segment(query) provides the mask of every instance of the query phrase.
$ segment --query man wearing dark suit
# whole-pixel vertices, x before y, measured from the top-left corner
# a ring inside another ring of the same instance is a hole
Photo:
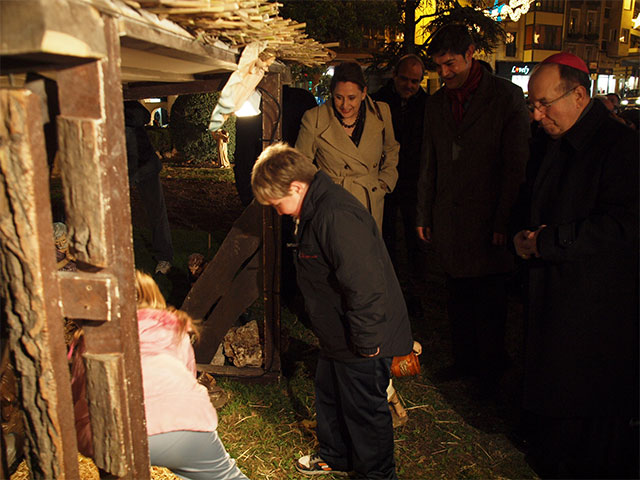
[[[444,84],[440,90],[428,98],[426,103],[421,172],[418,185],[417,232],[422,240],[432,244],[447,275],[448,313],[451,326],[454,364],[436,377],[443,381],[466,375],[480,376],[481,395],[494,394],[507,361],[504,345],[504,333],[507,309],[506,279],[513,266],[513,255],[506,249],[509,218],[523,177],[528,156],[529,120],[522,90],[511,82],[494,76],[473,59],[474,47],[467,27],[463,25],[450,25],[441,29],[433,36],[428,51]]]

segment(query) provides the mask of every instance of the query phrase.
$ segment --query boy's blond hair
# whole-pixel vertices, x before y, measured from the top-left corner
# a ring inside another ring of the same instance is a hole
[[[317,169],[310,160],[297,150],[285,143],[281,142],[273,145],[264,150],[257,160],[253,168],[251,180],[252,188],[256,200],[263,205],[269,204],[268,200],[276,200],[288,196],[292,181],[298,181],[311,184],[316,173]]]
[[[145,309],[143,308],[162,310],[166,310],[174,314],[179,320],[179,328],[178,333],[181,334],[187,332],[193,335],[197,338],[199,337],[199,325],[186,312],[179,310],[167,305],[164,297],[155,281],[150,275],[139,270],[135,271],[137,309]]]

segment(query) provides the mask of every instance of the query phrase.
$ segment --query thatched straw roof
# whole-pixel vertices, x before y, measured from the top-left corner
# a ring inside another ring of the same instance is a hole
[[[233,46],[242,47],[254,41],[266,41],[270,50],[281,60],[290,61],[312,66],[326,63],[333,59],[336,55],[327,48],[336,44],[323,45],[307,36],[304,32],[305,24],[278,16],[280,4],[264,0],[124,0],[130,7],[155,14],[161,19],[167,19],[179,25],[205,44],[214,45],[220,41]]]

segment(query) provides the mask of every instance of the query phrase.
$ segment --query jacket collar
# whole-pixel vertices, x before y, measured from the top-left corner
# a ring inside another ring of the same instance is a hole
[[[591,99],[585,110],[576,122],[567,132],[562,138],[563,143],[578,151],[588,144],[588,139],[593,138],[596,134],[596,132],[601,125],[609,116],[609,112],[601,102]]]
[[[319,199],[324,195],[327,189],[334,183],[326,173],[322,171],[318,171],[315,175],[311,183],[303,200],[303,203],[300,214],[300,219],[299,224],[303,224],[312,218],[315,213]]]
[[[326,112],[329,118],[328,124],[325,130],[319,133],[319,136],[346,155],[365,165],[367,163],[362,159],[359,148],[367,148],[367,142],[371,141],[383,127],[383,122],[379,119],[372,99],[368,95],[364,98],[366,114],[364,128],[359,146],[356,146],[343,129],[339,121],[334,114],[332,105],[327,105]]]
[[[458,125],[455,121],[451,109],[451,103],[445,91],[446,87],[442,87],[438,92],[445,120],[452,131],[465,130],[471,127],[485,110],[495,93],[495,84],[493,76],[483,68],[482,71],[482,77],[477,88],[470,98],[468,107],[463,116],[462,122]]]

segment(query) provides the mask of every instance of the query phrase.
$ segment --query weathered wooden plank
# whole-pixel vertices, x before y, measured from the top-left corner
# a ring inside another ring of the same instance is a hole
[[[206,318],[202,325],[201,340],[194,347],[196,361],[203,363],[210,363],[225,335],[244,311],[259,298],[260,291],[259,280],[260,255],[256,253],[249,263],[232,280],[229,291],[226,295],[222,296],[210,315]]]
[[[122,370],[123,359],[121,354],[96,354],[84,353],[83,357],[86,369],[87,394],[94,450],[94,462],[98,467],[119,477],[125,476],[129,470],[126,453],[125,436],[125,428],[123,414],[126,410],[121,402],[120,390],[127,389]]]
[[[163,70],[146,69],[128,66],[123,66],[121,72],[124,80],[130,82],[156,81],[161,78],[171,82],[190,82],[195,80],[194,74],[186,73],[177,73],[172,71],[168,73],[161,71]],[[172,68],[167,67],[168,71]]]
[[[61,115],[68,119],[80,119],[83,126],[95,121],[92,125],[96,128],[95,136],[89,136],[95,143],[101,165],[96,176],[73,176],[72,190],[80,182],[101,192],[99,201],[104,207],[104,237],[106,248],[103,273],[112,275],[117,281],[114,300],[117,310],[109,322],[83,322],[87,354],[111,354],[122,353],[124,362],[122,382],[128,387],[118,389],[122,417],[124,445],[123,465],[127,465],[126,479],[149,479],[149,461],[144,409],[136,312],[132,233],[124,133],[123,102],[119,67],[120,63],[119,42],[116,19],[103,14],[104,32],[107,48],[107,59],[61,71],[57,75]],[[74,223],[78,217],[67,217],[69,229],[76,229]],[[99,208],[91,203],[85,203],[84,209]],[[95,257],[90,256],[90,263],[96,264]],[[118,464],[108,463],[105,467],[112,465],[116,468]]]
[[[102,32],[102,20],[97,10],[87,4],[57,0],[2,0],[0,4],[0,55],[20,55],[45,53],[73,57],[94,59],[106,56],[106,48],[104,36]]]
[[[228,78],[230,74],[221,74],[220,76],[210,80],[202,80],[183,83],[164,83],[160,84],[130,83],[123,86],[123,95],[126,100],[137,100],[147,98],[187,94],[212,92],[221,90]]]
[[[117,282],[112,274],[60,271],[57,273],[63,316],[69,319],[75,319],[105,321],[111,321],[117,316],[118,308],[116,301],[117,297],[116,288]]]
[[[211,45],[206,45],[186,36],[182,37],[174,33],[164,32],[157,28],[150,28],[145,24],[126,17],[121,17],[120,22],[121,43],[122,47],[151,52],[156,54],[185,60],[202,64],[202,71],[210,70],[233,71],[237,68],[237,53],[230,49],[225,49]]]
[[[0,235],[0,287],[7,306],[6,311],[9,330],[9,348],[13,351],[25,419],[27,443],[27,461],[33,478],[78,478],[77,448],[73,416],[68,414],[72,400],[63,331],[63,320],[57,300],[58,295],[55,268],[52,221],[49,197],[46,157],[39,98],[28,90],[0,90]]]
[[[188,293],[182,305],[181,309],[190,314],[193,318],[202,319],[206,317],[214,304],[224,295],[231,291],[231,283],[244,263],[255,254],[261,244],[261,217],[262,207],[256,202],[252,202],[234,223],[229,233],[218,250],[215,256],[208,264],[205,270]]]
[[[59,159],[68,229],[68,238],[71,249],[80,261],[99,267],[107,266],[108,248],[106,234],[106,216],[109,203],[102,201],[106,196],[105,185],[99,181],[106,166],[102,163],[101,152],[102,122],[98,120],[59,116],[57,121],[60,150]],[[85,67],[77,67],[84,71]]]
[[[281,221],[274,209],[270,207],[263,207],[262,216],[263,227],[262,232],[263,246],[262,253],[263,275],[265,358],[265,368],[276,371],[280,371],[280,289],[281,267]],[[260,88],[269,94],[263,96],[263,139],[273,139],[277,140],[282,138],[282,97],[281,76],[279,72],[268,72],[259,84]]]

